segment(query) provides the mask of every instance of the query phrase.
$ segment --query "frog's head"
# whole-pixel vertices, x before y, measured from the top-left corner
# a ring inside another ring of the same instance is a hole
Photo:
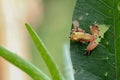
[[[74,41],[78,41],[83,37],[85,36],[83,34],[85,33],[79,32],[72,32],[69,38]]]

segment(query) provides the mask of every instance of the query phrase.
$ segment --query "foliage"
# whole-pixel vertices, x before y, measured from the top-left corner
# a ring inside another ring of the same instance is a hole
[[[32,39],[35,44],[35,45],[37,48],[40,54],[47,66],[51,74],[52,78],[52,80],[57,80],[55,79],[59,80],[63,80],[62,77],[61,73],[60,72],[56,63],[54,61],[56,60],[53,60],[52,56],[50,54],[47,49],[44,45],[41,40],[35,32],[30,26],[29,24],[25,24],[28,31]]]
[[[31,27],[30,25],[26,23],[27,24],[25,24],[28,31],[30,35],[33,40],[33,41],[35,44],[35,45],[37,48],[40,54],[47,66],[51,74],[52,78],[53,79],[51,79],[39,69],[32,64],[25,60],[20,57],[14,53],[11,52],[1,46],[0,47],[0,56],[1,56],[5,59],[10,62],[14,65],[18,67],[29,75],[35,80],[57,80],[55,79],[60,80],[64,80],[62,76],[60,71],[59,70],[57,65],[50,54],[47,50],[47,49],[44,45],[41,40],[36,33]]]

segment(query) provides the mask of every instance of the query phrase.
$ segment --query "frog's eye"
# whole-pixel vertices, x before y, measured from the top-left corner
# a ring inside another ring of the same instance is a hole
[[[101,38],[101,36],[98,37]]]
[[[75,35],[74,31],[72,34],[73,35]]]

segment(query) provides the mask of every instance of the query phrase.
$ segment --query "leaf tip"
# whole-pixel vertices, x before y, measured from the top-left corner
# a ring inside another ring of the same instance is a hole
[[[31,31],[32,29],[30,25],[31,24],[25,23],[25,25],[28,31]]]
[[[27,23],[25,23],[25,26],[27,27],[31,26]]]

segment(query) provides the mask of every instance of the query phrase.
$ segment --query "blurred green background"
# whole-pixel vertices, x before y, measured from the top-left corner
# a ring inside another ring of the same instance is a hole
[[[42,71],[46,73],[50,76],[46,66],[42,60],[29,35],[26,29],[24,24],[27,22],[28,23],[33,27],[38,34],[41,39],[47,48],[48,50],[52,55],[54,59],[59,66],[59,67],[63,74],[64,74],[64,65],[63,65],[65,60],[63,60],[64,49],[64,45],[68,45],[69,47],[69,37],[72,21],[72,17],[75,4],[76,0],[0,0],[0,22],[1,20],[0,27],[0,45],[2,45],[6,48],[13,52],[14,52],[19,55],[23,58],[31,62],[41,69]],[[14,66],[9,63],[1,57],[0,58],[0,80],[22,80],[26,80],[25,78],[26,76],[28,80],[28,75],[23,72]]]
[[[39,26],[36,30],[38,34],[44,43],[45,45],[53,56],[56,62],[59,66],[59,67],[64,74],[63,58],[64,47],[64,43],[65,44],[69,45],[69,37],[70,31],[72,20],[72,16],[74,8],[75,2],[77,0],[45,0],[43,1],[44,5],[44,18],[42,24],[39,24]],[[31,50],[33,62],[36,66],[40,67],[40,69],[49,75],[48,71],[46,66],[40,57],[37,50],[33,44],[34,43],[30,42],[31,46]],[[34,26],[33,24],[32,26]]]

